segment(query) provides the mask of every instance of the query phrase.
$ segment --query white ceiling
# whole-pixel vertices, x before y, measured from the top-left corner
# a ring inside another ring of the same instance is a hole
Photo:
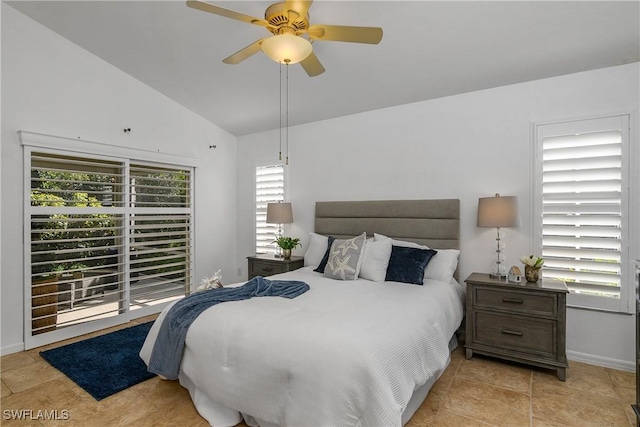
[[[640,61],[640,10],[638,1],[572,1],[496,2],[474,1],[316,1],[310,8],[310,24],[327,24],[383,27],[384,35],[379,45],[318,41],[314,43],[314,51],[327,71],[314,78],[309,78],[299,65],[290,65],[290,126],[391,106],[532,80]],[[188,8],[183,1],[8,1],[13,7],[233,134],[239,136],[279,127],[279,65],[260,52],[238,65],[224,65],[221,60],[269,33],[264,28]],[[210,1],[216,5],[262,18],[271,1]]]

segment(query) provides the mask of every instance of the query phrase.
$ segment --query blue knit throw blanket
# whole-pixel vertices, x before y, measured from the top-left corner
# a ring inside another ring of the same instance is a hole
[[[180,300],[169,310],[161,326],[153,348],[148,367],[148,371],[162,376],[171,380],[177,379],[183,354],[185,340],[188,329],[195,319],[208,308],[219,303],[230,301],[239,301],[255,297],[276,296],[292,299],[302,294],[309,290],[309,285],[300,281],[270,280],[258,276],[241,286],[232,288],[217,288],[195,293]]]

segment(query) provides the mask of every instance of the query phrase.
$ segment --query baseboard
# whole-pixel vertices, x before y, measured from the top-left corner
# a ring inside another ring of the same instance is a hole
[[[572,351],[567,351],[567,358],[574,361],[581,362],[597,366],[625,371],[634,372],[636,371],[636,366],[635,361],[629,361],[598,356],[590,354]]]
[[[4,356],[10,354],[19,352],[24,351],[25,348],[24,343],[16,343],[18,344],[14,344],[4,347],[3,346],[0,350],[0,355]]]

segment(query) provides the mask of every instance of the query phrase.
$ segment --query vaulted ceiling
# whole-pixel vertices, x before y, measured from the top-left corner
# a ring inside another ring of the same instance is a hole
[[[298,64],[289,67],[289,125],[295,125],[397,105],[527,81],[640,61],[640,10],[638,1],[495,1],[316,1],[310,8],[310,23],[382,27],[385,35],[378,46],[317,40],[313,45],[314,51],[326,69],[322,75],[310,78]],[[11,6],[233,134],[239,136],[279,127],[279,90],[280,66],[260,52],[237,65],[223,64],[221,60],[269,33],[264,28],[189,8],[184,1],[8,1]],[[254,1],[212,1],[213,4],[260,18],[272,2]]]

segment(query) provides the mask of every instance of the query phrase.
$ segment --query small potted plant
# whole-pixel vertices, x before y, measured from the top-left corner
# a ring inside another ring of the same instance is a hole
[[[292,249],[294,249],[298,246],[300,246],[299,240],[301,239],[297,238],[287,237],[282,236],[277,238],[274,242],[282,249],[283,258],[288,259],[291,257],[291,253]]]
[[[525,276],[528,282],[538,282],[540,275],[540,271],[544,263],[544,258],[532,255],[520,257],[520,261],[525,265]]]

